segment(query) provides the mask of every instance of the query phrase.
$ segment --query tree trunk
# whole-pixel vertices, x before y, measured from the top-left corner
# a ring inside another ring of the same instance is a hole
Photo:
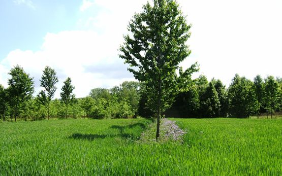
[[[271,113],[270,111],[271,115],[271,119],[272,119],[273,109],[271,107]]]
[[[159,74],[159,76],[158,83],[159,81],[158,90],[158,108],[157,123],[157,127],[156,136],[156,140],[157,142],[160,136],[160,126],[161,112],[162,114],[161,109],[161,95],[162,97],[161,92],[162,92],[161,83],[161,79]]]
[[[17,110],[18,107],[17,106],[16,104],[14,116],[15,121],[16,123]]]
[[[3,121],[7,120],[6,119],[5,117],[6,113],[6,110],[4,108],[3,115]]]
[[[67,120],[68,110],[68,105],[66,105],[66,118]]]
[[[49,121],[50,113],[50,102],[48,102],[47,107],[48,105],[47,110],[47,115]]]

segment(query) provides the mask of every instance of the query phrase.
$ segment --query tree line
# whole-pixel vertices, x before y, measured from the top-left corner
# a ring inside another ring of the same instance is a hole
[[[183,117],[205,118],[220,117],[227,117],[246,118],[250,116],[259,116],[263,114],[272,118],[274,113],[282,110],[282,80],[279,78],[275,78],[271,75],[264,79],[258,74],[252,81],[244,77],[240,77],[237,73],[227,89],[220,80],[213,79],[209,82],[205,76],[203,75],[193,81],[192,84],[187,91],[181,92],[177,95],[176,100],[172,106],[168,111],[168,113],[174,116]]]
[[[8,117],[13,118],[16,122],[17,118],[22,118],[26,119],[30,118],[35,119],[45,118],[45,114],[49,120],[50,116],[50,106],[56,104],[61,104],[56,108],[62,108],[56,112],[58,112],[65,115],[67,118],[68,114],[69,105],[75,102],[75,97],[73,93],[74,86],[71,83],[71,78],[67,78],[62,88],[61,92],[61,96],[60,103],[58,103],[58,100],[51,102],[53,97],[56,90],[56,84],[58,81],[55,70],[47,66],[44,70],[41,78],[40,83],[42,89],[36,97],[33,97],[34,89],[34,85],[33,78],[29,77],[31,76],[25,72],[23,68],[18,65],[10,70],[9,74],[11,77],[8,81],[8,88],[5,89],[1,84],[0,87],[0,113],[4,121]]]
[[[58,82],[58,78],[55,70],[47,66],[43,71],[40,81],[40,85],[43,89],[34,97],[34,84],[33,79],[25,72],[23,68],[17,65],[10,70],[9,74],[11,77],[8,81],[8,85],[7,89],[0,85],[0,115],[2,120],[14,119],[15,121],[19,118],[27,120],[27,119],[36,120],[54,118],[66,118],[71,117],[75,118],[79,117],[102,118],[129,118],[136,117],[140,98],[140,87],[139,83],[131,81],[132,82],[125,81],[120,86],[116,86],[110,89],[99,88],[95,88],[90,91],[89,96],[82,98],[76,98],[73,90],[76,88],[72,85],[71,78],[66,79],[61,90],[60,97],[59,99],[53,99],[57,89],[56,85]]]
[[[132,81],[125,81],[120,86],[116,86],[110,89],[100,88],[95,88],[90,91],[89,96],[82,98],[76,98],[73,93],[74,87],[71,82],[71,78],[67,78],[61,90],[61,98],[52,100],[57,89],[56,84],[58,81],[55,70],[49,67],[44,68],[40,83],[42,89],[37,96],[33,96],[34,90],[33,79],[19,65],[10,70],[11,77],[8,81],[9,87],[5,88],[0,84],[0,113],[3,120],[11,119],[18,120],[16,118],[36,120],[54,118],[66,118],[70,117],[75,118],[79,117],[98,118],[133,118],[138,116],[147,117],[152,117],[156,116],[156,112],[150,106],[148,93],[144,84]],[[255,77],[253,81],[236,74],[228,88],[218,79],[213,79],[209,82],[204,74],[193,80],[189,77],[177,84],[182,84],[174,96],[172,105],[162,114],[170,117],[197,118],[230,117],[245,118],[251,116],[264,114],[270,117],[276,112],[282,111],[282,79],[276,78],[269,76],[264,79],[259,75]]]
[[[120,48],[120,57],[128,65],[128,69],[139,82],[125,82],[121,85],[110,89],[97,88],[92,90],[88,97],[77,99],[73,93],[74,88],[69,77],[65,82],[61,92],[61,98],[52,100],[56,89],[57,78],[54,70],[49,67],[45,68],[40,82],[43,90],[35,97],[32,96],[34,91],[33,80],[20,66],[11,69],[10,74],[12,78],[7,81],[9,86],[6,90],[1,85],[0,94],[0,112],[4,120],[6,116],[13,118],[34,118],[67,117],[71,116],[75,117],[84,116],[95,118],[120,118],[141,116],[146,117],[157,117],[157,125],[156,140],[159,136],[160,119],[163,115],[177,117],[238,117],[242,118],[265,113],[271,116],[281,109],[281,80],[270,76],[264,79],[258,76],[252,81],[238,75],[234,77],[230,86],[226,88],[220,80],[213,79],[209,82],[203,75],[196,79],[192,80],[192,74],[199,70],[198,65],[193,63],[186,71],[179,67],[179,63],[189,56],[191,52],[186,43],[190,36],[191,25],[187,24],[186,18],[182,13],[177,2],[173,0],[155,0],[150,5],[149,1],[143,7],[142,12],[135,14],[129,23],[128,28],[129,34],[124,36],[124,42]]]

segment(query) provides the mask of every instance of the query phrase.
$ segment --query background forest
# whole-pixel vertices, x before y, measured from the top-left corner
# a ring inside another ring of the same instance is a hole
[[[41,85],[43,89],[37,96],[34,96],[34,89],[33,80],[19,65],[10,70],[11,79],[8,80],[9,87],[5,88],[0,85],[0,113],[3,120],[7,120],[20,118],[27,120],[37,120],[49,118],[76,118],[81,117],[96,118],[100,119],[105,118],[135,118],[139,116],[150,118],[154,116],[147,104],[147,93],[140,82],[126,81],[120,85],[109,89],[101,88],[96,88],[92,89],[88,96],[83,98],[76,98],[72,92],[75,86],[71,85],[71,77],[66,80],[61,90],[61,98],[57,99],[52,99],[57,87],[54,85],[58,82],[55,71],[49,67],[46,67],[42,74]],[[236,74],[228,88],[220,80],[214,79],[208,81],[206,77],[202,75],[195,79],[187,78],[183,89],[178,92],[174,98],[174,104],[163,114],[167,117],[198,118],[226,117],[243,118],[262,115],[271,117],[275,114],[279,114],[282,107],[282,79],[271,77],[263,78],[259,75],[255,77],[253,81]]]

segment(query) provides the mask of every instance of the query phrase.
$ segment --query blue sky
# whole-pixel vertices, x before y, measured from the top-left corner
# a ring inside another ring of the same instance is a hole
[[[81,3],[80,1],[59,0],[61,1],[53,0],[44,1],[42,0],[33,1],[25,0],[1,0],[0,4],[0,23],[1,21],[0,36],[1,40],[0,41],[1,52],[0,58],[3,59],[11,51],[15,49],[28,50],[36,50],[40,49],[42,43],[47,32],[54,33],[66,30],[75,29],[76,27],[76,23],[80,15],[77,10]]]
[[[131,74],[127,71],[127,67],[118,56],[118,49],[123,41],[123,35],[127,33],[127,24],[135,12],[140,12],[147,0],[71,0],[0,0],[0,84],[7,86],[8,73],[11,68],[19,63],[34,79],[37,93],[40,89],[39,82],[43,69],[47,64],[56,70],[59,77],[58,91],[56,95],[58,97],[63,82],[67,77],[71,77],[76,88],[75,92],[78,97],[86,96],[94,87],[102,87],[109,88],[120,84],[126,80],[134,80]],[[184,15],[187,15],[187,22],[192,24],[191,37],[187,43],[193,53],[181,64],[185,69],[195,62],[200,63],[200,71],[197,75],[204,74],[210,79],[214,77],[220,79],[228,85],[236,73],[251,79],[259,73],[264,77],[270,75],[282,77],[281,67],[282,63],[282,24],[281,20],[282,14],[282,1],[278,0],[187,0],[178,0]]]

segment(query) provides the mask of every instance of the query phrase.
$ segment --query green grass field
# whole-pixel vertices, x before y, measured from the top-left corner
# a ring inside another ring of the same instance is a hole
[[[170,141],[162,143],[151,142],[147,143],[138,141],[141,134],[148,127],[151,121],[143,119],[95,120],[86,119],[71,119],[67,120],[58,120],[27,122],[0,122],[0,175],[282,175],[282,119],[271,120],[267,119],[175,119],[178,125],[187,132],[182,143]]]

